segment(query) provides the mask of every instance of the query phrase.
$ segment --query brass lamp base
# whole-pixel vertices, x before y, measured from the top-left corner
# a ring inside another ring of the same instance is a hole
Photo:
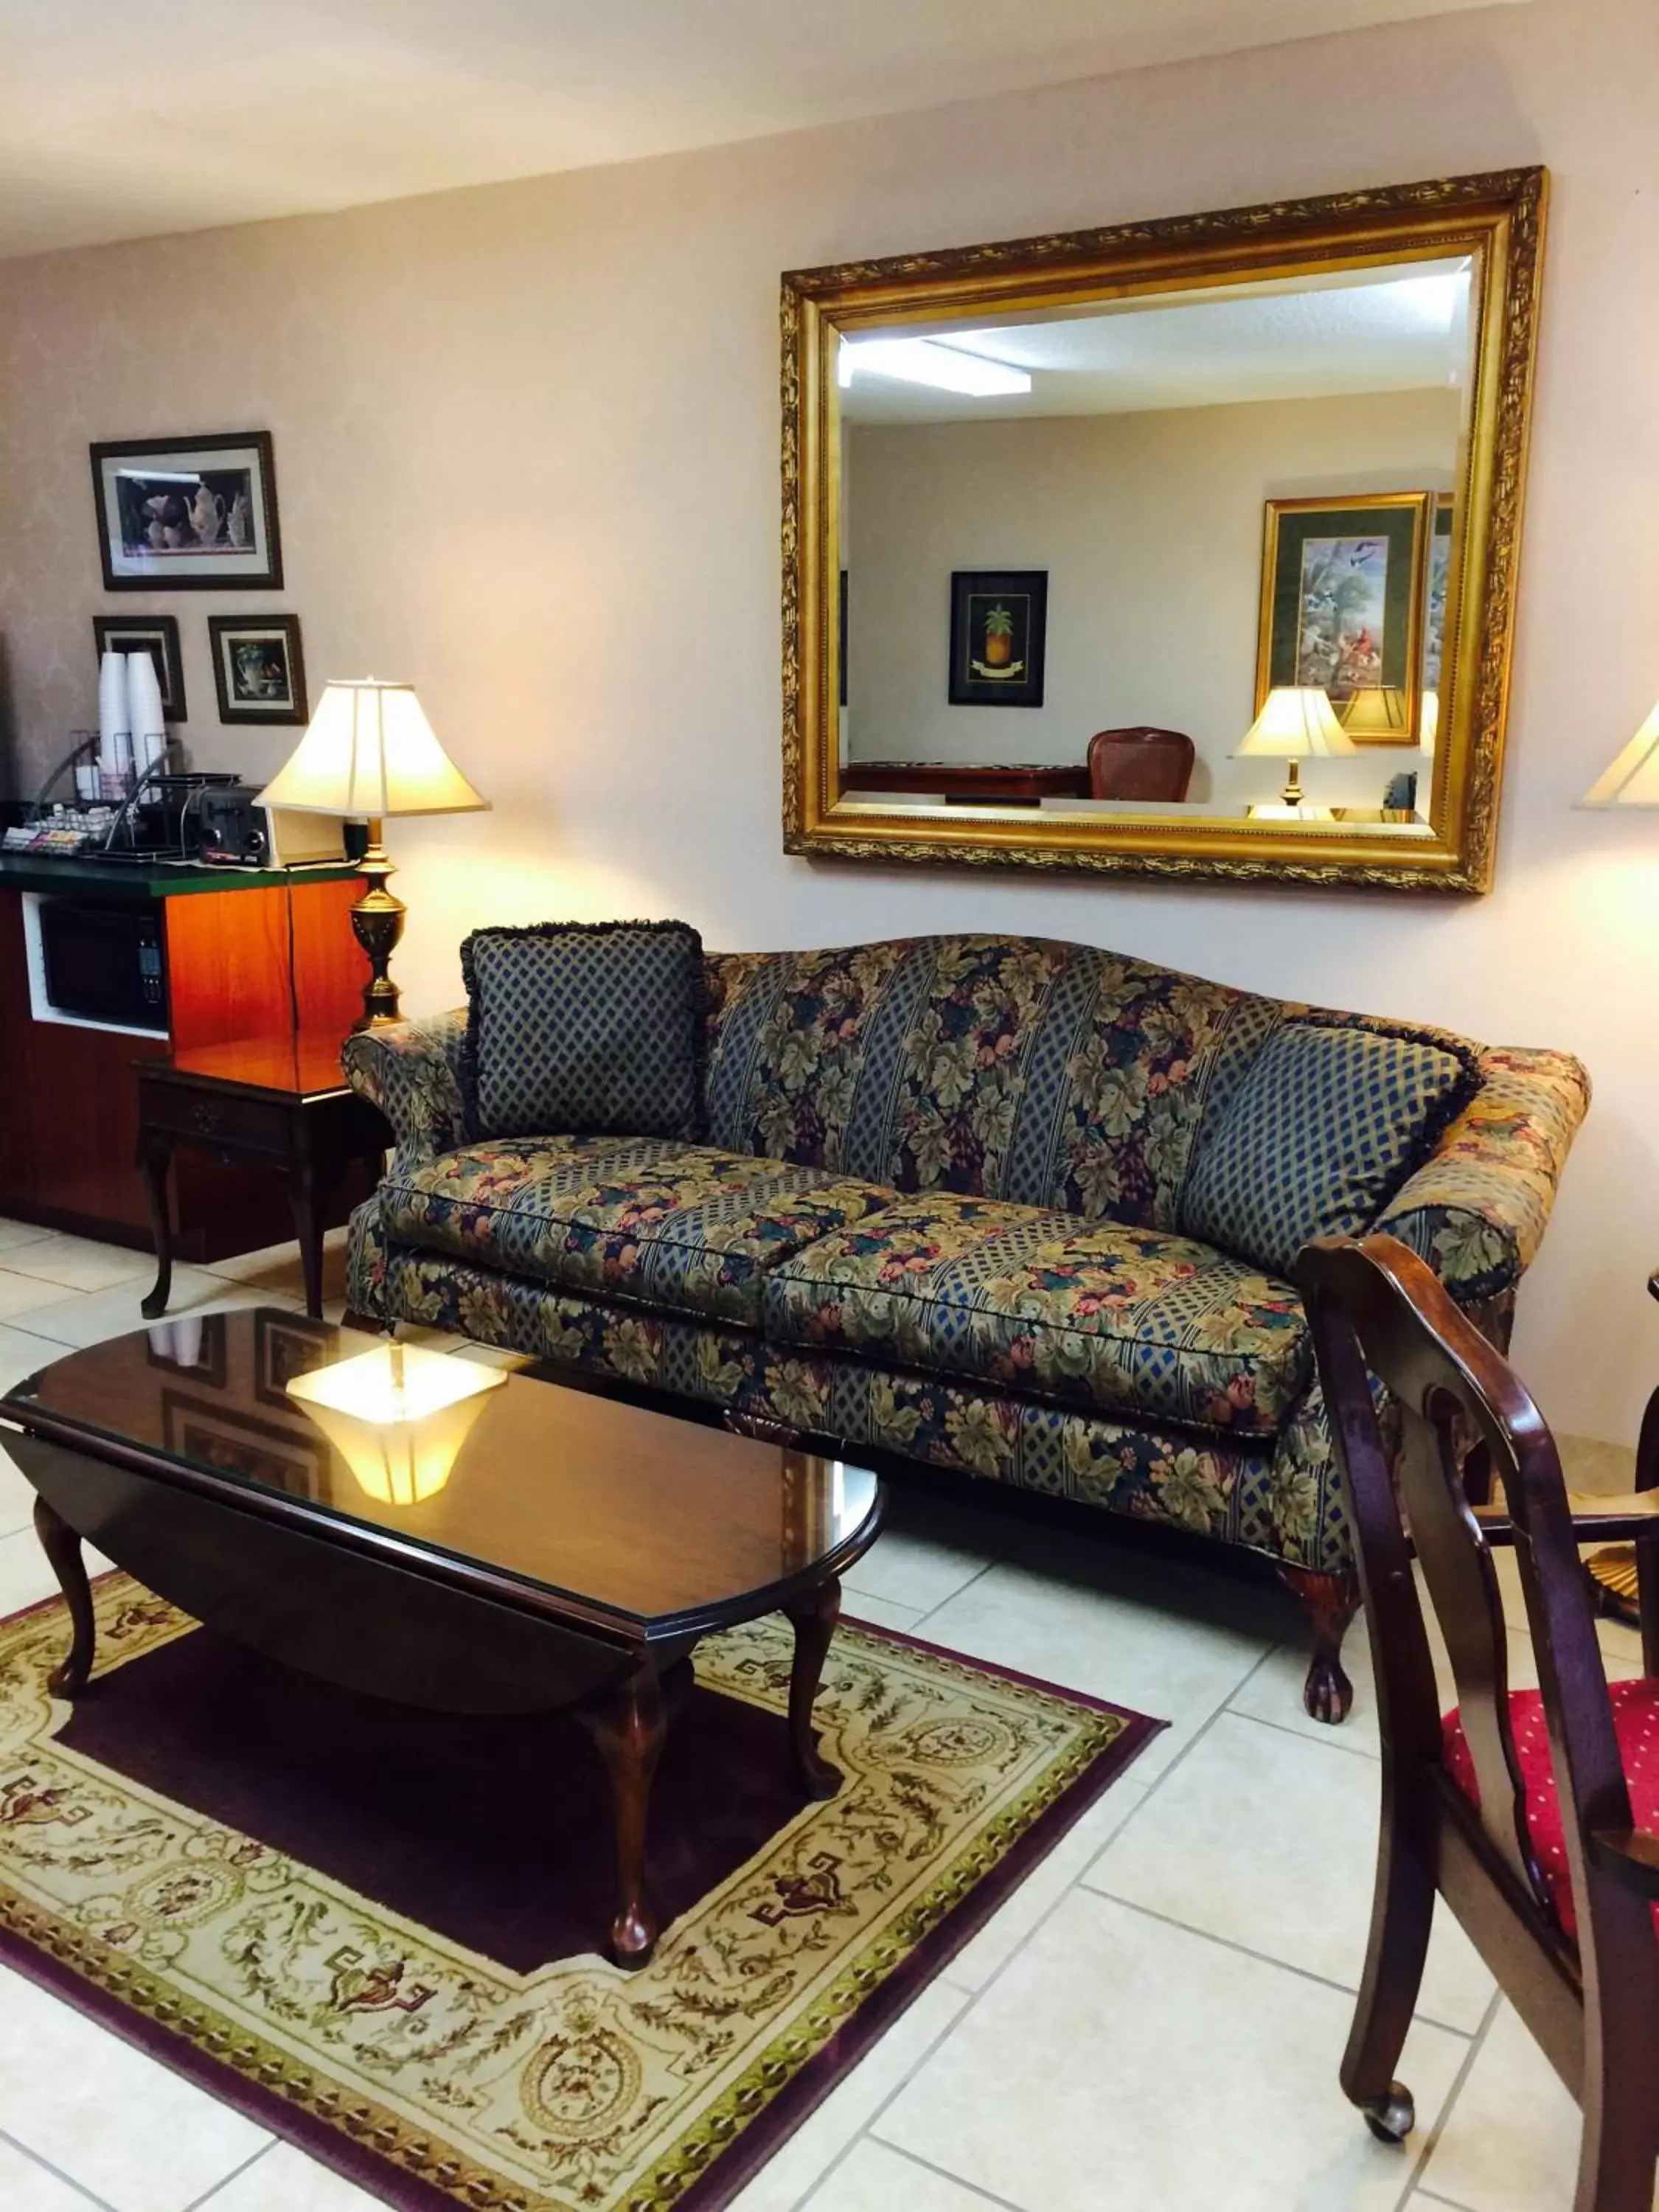
[[[359,866],[359,872],[369,881],[370,888],[349,911],[354,934],[369,960],[372,973],[363,994],[363,1013],[353,1025],[354,1033],[396,1023],[400,1019],[400,993],[387,974],[390,960],[403,934],[406,907],[386,889],[386,879],[395,870],[381,843],[381,823],[373,818],[368,824],[369,844]]]
[[[1280,793],[1281,803],[1289,807],[1299,807],[1304,803],[1305,794],[1299,781],[1299,761],[1293,757],[1289,761],[1287,780]]]

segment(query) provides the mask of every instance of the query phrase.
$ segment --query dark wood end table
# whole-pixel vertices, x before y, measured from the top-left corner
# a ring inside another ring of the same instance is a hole
[[[167,1183],[174,1148],[182,1142],[205,1150],[224,1161],[276,1168],[285,1176],[301,1256],[308,1315],[319,1318],[322,1309],[322,1218],[319,1202],[351,1163],[368,1158],[379,1166],[392,1135],[380,1111],[349,1089],[341,1067],[339,1035],[298,1032],[199,1048],[169,1060],[146,1060],[134,1063],[138,1089],[138,1160],[159,1261],[156,1281],[140,1308],[146,1319],[164,1314],[171,1289],[172,1249]]]

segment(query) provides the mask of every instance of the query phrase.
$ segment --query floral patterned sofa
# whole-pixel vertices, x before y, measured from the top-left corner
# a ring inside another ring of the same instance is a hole
[[[1339,1720],[1348,1708],[1338,1647],[1358,1601],[1348,1507],[1334,1468],[1301,1302],[1291,1281],[1192,1232],[1205,1141],[1274,1030],[1316,1012],[1077,945],[1004,937],[938,937],[808,952],[708,957],[703,1141],[598,1136],[466,1142],[459,1078],[465,1010],[353,1036],[345,1048],[349,1080],[388,1116],[396,1146],[381,1188],[352,1219],[349,1304],[366,1320],[439,1325],[585,1373],[812,1433],[855,1455],[881,1451],[1192,1531],[1268,1557],[1310,1608],[1315,1643],[1308,1710]],[[1498,1344],[1506,1344],[1517,1281],[1537,1249],[1589,1085],[1577,1060],[1551,1050],[1490,1050],[1445,1037],[1471,1071],[1466,1103],[1372,1220],[1425,1257]],[[1443,1037],[1357,1015],[1318,1019],[1382,1037]]]

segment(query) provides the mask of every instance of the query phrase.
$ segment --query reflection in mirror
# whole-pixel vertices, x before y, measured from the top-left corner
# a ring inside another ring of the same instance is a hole
[[[1453,254],[1035,309],[837,331],[833,340],[839,410],[840,798],[844,805],[1139,817],[1163,814],[1427,835],[1455,513],[1473,379],[1471,258]]]

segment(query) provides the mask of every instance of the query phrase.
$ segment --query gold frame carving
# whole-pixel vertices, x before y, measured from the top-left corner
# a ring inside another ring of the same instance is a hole
[[[845,860],[993,866],[1475,894],[1491,888],[1504,750],[1547,190],[1547,171],[1528,167],[786,273],[781,283],[783,840],[787,853]],[[1340,839],[1313,829],[1220,817],[1014,818],[1006,811],[964,823],[960,809],[896,810],[837,799],[838,472],[833,337],[844,329],[1028,309],[1373,263],[1441,258],[1455,253],[1472,258],[1469,431],[1458,463],[1445,636],[1456,646],[1453,684],[1442,700],[1428,836],[1406,842],[1355,825]]]

